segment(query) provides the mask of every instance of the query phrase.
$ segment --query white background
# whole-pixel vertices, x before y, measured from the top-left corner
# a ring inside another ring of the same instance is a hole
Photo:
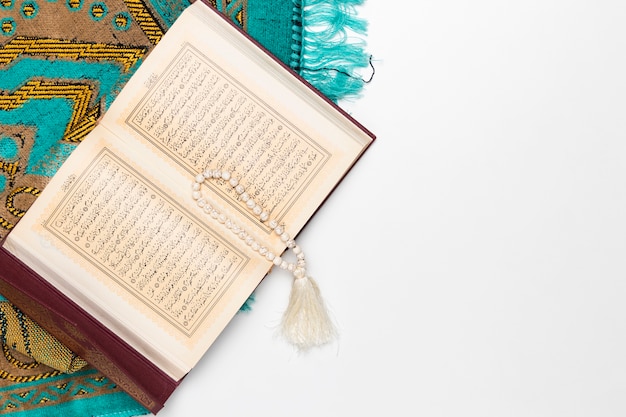
[[[398,2],[370,0],[358,12],[370,22],[368,50],[373,54],[377,74],[360,99],[341,104],[379,137],[298,239],[307,254],[308,262],[340,327],[341,339],[334,345],[301,356],[274,335],[287,300],[291,277],[274,272],[261,284],[252,313],[239,315],[166,404],[159,416],[274,417],[397,416],[462,417],[605,417],[626,415],[626,121],[626,2],[606,0],[473,0],[423,0]]]

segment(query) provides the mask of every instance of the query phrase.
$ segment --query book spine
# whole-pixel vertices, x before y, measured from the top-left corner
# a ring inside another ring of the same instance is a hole
[[[0,293],[51,334],[109,378],[132,397],[154,414],[158,412],[179,383],[167,375],[116,335],[97,321],[71,300],[40,277],[24,264],[3,248],[0,248]]]

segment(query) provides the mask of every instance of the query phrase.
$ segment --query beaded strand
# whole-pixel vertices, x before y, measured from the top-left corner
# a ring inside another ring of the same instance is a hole
[[[273,219],[269,219],[269,214],[252,199],[238,180],[228,171],[218,169],[214,170],[208,169],[196,176],[192,185],[192,197],[200,208],[208,215],[222,224],[254,250],[278,267],[292,273],[295,278],[303,278],[306,274],[306,263],[303,251],[295,242],[285,230],[284,226]],[[289,262],[260,244],[249,234],[225,215],[212,206],[203,196],[201,192],[201,185],[208,179],[222,179],[232,187],[246,206],[262,223],[266,223],[296,256],[297,262]]]

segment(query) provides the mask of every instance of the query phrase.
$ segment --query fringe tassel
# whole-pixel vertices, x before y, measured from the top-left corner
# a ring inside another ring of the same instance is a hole
[[[288,306],[283,316],[282,323],[282,336],[290,343],[301,351],[303,351],[329,343],[336,338],[336,329],[329,315],[317,284],[310,276],[296,276],[293,282]]]
[[[294,6],[293,39],[294,43],[290,66],[333,102],[349,96],[358,96],[366,82],[356,71],[369,66],[369,57],[365,52],[364,36],[367,29],[366,21],[357,17],[355,7],[362,4],[364,0],[293,0]]]

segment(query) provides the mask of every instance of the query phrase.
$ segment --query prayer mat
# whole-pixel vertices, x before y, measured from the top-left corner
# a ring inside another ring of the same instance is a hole
[[[6,236],[28,209],[69,154],[93,128],[127,81],[189,2],[185,0],[0,0],[0,239]],[[365,82],[354,73],[370,64],[361,37],[365,31],[365,23],[355,16],[355,9],[363,0],[205,0],[227,16],[287,65],[300,74],[333,101],[359,93]],[[0,356],[0,414],[14,413],[21,417],[58,416],[134,416],[149,413],[95,369],[77,358],[5,299],[0,297],[0,322],[3,352]]]

